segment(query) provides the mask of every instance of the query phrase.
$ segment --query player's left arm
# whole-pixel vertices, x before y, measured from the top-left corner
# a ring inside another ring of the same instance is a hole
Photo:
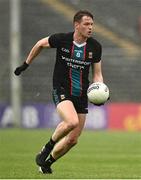
[[[102,68],[101,63],[101,59],[98,63],[94,63],[93,66],[93,82],[103,82]],[[110,97],[110,95],[108,98],[109,101]],[[99,106],[102,105],[104,104],[99,104]]]
[[[102,68],[101,65],[101,59],[99,62],[95,63],[93,63],[93,82],[103,82]]]

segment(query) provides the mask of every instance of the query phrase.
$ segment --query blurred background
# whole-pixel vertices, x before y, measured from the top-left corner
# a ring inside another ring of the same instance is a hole
[[[102,44],[103,49],[102,64],[104,79],[110,90],[111,100],[103,107],[96,107],[89,105],[90,109],[87,119],[86,128],[95,129],[129,130],[136,131],[141,131],[141,125],[141,77],[141,0],[56,0],[0,0],[0,22],[1,26],[0,31],[0,96],[0,127],[7,127],[15,125],[31,128],[55,127],[59,120],[54,107],[52,99],[52,77],[55,60],[55,49],[46,49],[39,55],[28,69],[20,78],[14,76],[13,71],[16,67],[24,61],[33,45],[40,39],[55,33],[73,31],[72,21],[74,13],[81,9],[86,9],[90,11],[94,14],[94,18],[95,24],[93,36]],[[17,55],[13,56],[14,49],[18,50]],[[16,14],[17,8],[20,11]],[[15,22],[19,22],[18,26]],[[20,104],[22,108],[20,110]]]

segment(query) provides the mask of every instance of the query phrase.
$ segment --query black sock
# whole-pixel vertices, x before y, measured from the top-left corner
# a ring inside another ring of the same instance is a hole
[[[52,156],[50,153],[50,157],[46,160],[45,165],[49,167],[56,161]]]
[[[45,148],[49,149],[53,149],[53,148],[56,143],[56,142],[52,140],[52,139],[51,137],[49,141],[45,146]]]

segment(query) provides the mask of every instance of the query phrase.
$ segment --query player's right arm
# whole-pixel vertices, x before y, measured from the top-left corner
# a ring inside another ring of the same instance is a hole
[[[48,37],[47,37],[45,38],[44,38],[40,40],[34,45],[29,54],[25,62],[28,64],[30,64],[36,56],[40,53],[43,48],[47,48],[50,47],[48,40]]]
[[[40,40],[34,45],[29,54],[27,57],[27,58],[21,66],[17,67],[15,71],[14,70],[15,75],[20,75],[22,71],[26,70],[27,69],[29,65],[41,51],[43,48],[48,48],[50,47],[49,40],[48,42],[49,37],[45,37],[47,38],[44,38]]]
[[[60,47],[60,45],[63,38],[64,40],[64,36],[65,34],[63,33],[57,33],[59,34],[54,34],[49,37],[44,38],[40,40],[34,45],[29,54],[27,57],[27,58],[21,66],[17,67],[15,71],[14,72],[16,76],[17,74],[17,76],[21,74],[21,72],[27,69],[29,65],[41,51],[44,48],[56,48]]]

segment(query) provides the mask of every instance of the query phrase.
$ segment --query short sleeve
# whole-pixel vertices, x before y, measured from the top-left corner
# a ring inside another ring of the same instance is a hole
[[[49,45],[53,48],[58,48],[60,45],[62,41],[63,35],[63,33],[57,33],[59,34],[54,34],[50,36],[49,37],[48,42],[49,40]]]
[[[95,45],[95,49],[94,47],[95,51],[94,49],[95,53],[94,58],[94,62],[97,63],[101,60],[102,52],[102,47],[100,43],[96,43]]]

